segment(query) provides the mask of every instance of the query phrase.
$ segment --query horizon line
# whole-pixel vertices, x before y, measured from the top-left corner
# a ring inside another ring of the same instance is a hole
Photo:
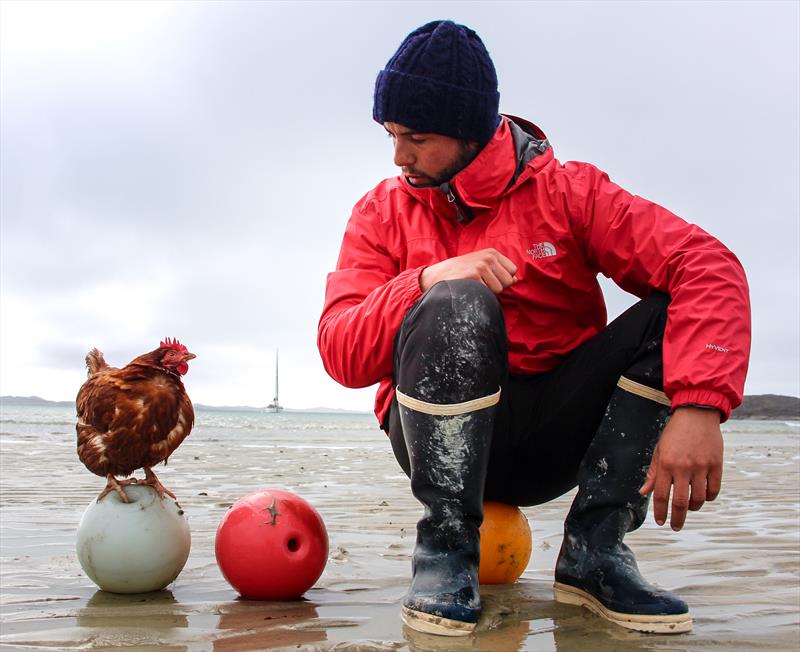
[[[372,410],[368,410],[352,408],[333,408],[322,405],[306,408],[297,408],[282,406],[279,411],[300,412],[316,412],[320,411],[339,412],[358,414],[372,414]],[[75,405],[75,400],[59,400],[49,399],[36,395],[23,396],[19,395],[1,395],[0,401],[15,400],[37,402],[62,405]],[[192,402],[195,408],[223,409],[232,410],[276,411],[266,405],[262,406],[244,405],[215,405],[198,402]]]

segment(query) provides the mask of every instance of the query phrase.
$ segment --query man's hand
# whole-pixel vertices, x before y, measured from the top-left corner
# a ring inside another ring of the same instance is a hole
[[[670,491],[672,487],[672,504],[670,526],[677,532],[683,527],[688,510],[695,511],[700,509],[706,500],[713,501],[720,492],[723,460],[723,441],[720,429],[720,415],[717,410],[687,407],[683,407],[675,410],[654,452],[645,482],[640,491],[643,496],[653,492],[654,500],[654,518],[659,525],[663,525],[666,520]]]
[[[499,293],[514,284],[517,280],[514,275],[517,270],[517,266],[505,256],[492,248],[488,248],[445,260],[425,268],[420,277],[420,285],[423,293],[439,281],[447,280],[466,279],[478,280],[495,293]]]

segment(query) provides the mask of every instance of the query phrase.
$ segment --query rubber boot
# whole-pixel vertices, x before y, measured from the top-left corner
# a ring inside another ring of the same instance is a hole
[[[578,478],[579,490],[565,523],[563,544],[556,565],[554,590],[557,601],[586,607],[597,614],[625,628],[648,633],[680,633],[690,631],[693,624],[686,603],[671,593],[653,586],[641,576],[633,552],[622,542],[625,534],[640,527],[646,516],[649,498],[639,494],[655,447],[668,417],[668,400],[664,393],[622,377],[613,393],[603,420],[579,467]]]
[[[400,414],[411,466],[411,486],[413,494],[424,505],[424,516],[417,524],[417,537],[412,564],[412,583],[403,603],[402,618],[411,629],[428,633],[452,636],[468,635],[474,630],[481,613],[478,580],[480,545],[479,530],[483,517],[483,493],[487,470],[494,411],[500,393],[465,403],[450,405],[439,405],[422,402],[397,392]]]
[[[403,621],[414,630],[449,636],[469,635],[477,623],[481,612],[478,584],[479,556],[479,530],[483,517],[483,499],[493,432],[494,416],[507,366],[506,327],[497,297],[480,282],[462,279],[441,282],[431,287],[406,315],[395,340],[395,400],[392,410],[399,418],[394,431],[401,430],[403,449],[397,459],[407,456],[412,493],[424,506],[424,514],[417,526],[417,538],[412,563],[412,581],[402,609]]]

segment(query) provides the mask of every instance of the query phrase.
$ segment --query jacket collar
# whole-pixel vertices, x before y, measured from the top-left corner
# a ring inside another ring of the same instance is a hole
[[[508,120],[503,118],[493,137],[470,164],[451,179],[449,185],[463,204],[474,211],[478,211],[491,208],[510,182],[516,169],[516,158],[514,154],[514,145]]]
[[[438,188],[415,188],[402,178],[402,185],[410,194],[431,207],[438,215],[455,220],[457,213],[455,202],[473,216],[494,207],[505,193],[553,158],[552,150],[543,133],[533,124],[518,118],[513,118],[503,115],[499,126],[494,135],[472,162],[449,181]],[[448,191],[452,191],[456,197],[448,200]]]

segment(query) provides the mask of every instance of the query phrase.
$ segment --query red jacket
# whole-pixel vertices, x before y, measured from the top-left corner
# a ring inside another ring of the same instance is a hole
[[[327,372],[343,386],[363,387],[380,382],[374,411],[382,424],[392,398],[393,340],[406,313],[422,295],[418,278],[425,267],[448,258],[493,246],[516,264],[518,282],[498,295],[507,326],[510,372],[532,375],[558,367],[564,356],[606,326],[606,306],[596,277],[599,272],[613,279],[623,289],[642,298],[657,289],[672,295],[663,345],[664,390],[674,407],[687,404],[714,406],[726,417],[741,402],[750,348],[750,308],[746,278],[738,259],[716,239],[661,207],[624,191],[593,165],[578,162],[558,163],[542,131],[524,120],[504,118],[495,135],[475,159],[449,182],[457,201],[451,202],[440,188],[421,189],[410,186],[401,176],[385,180],[359,200],[347,225],[336,270],[328,275],[324,308],[318,327],[318,346]],[[457,218],[471,212],[473,219],[463,223]]]

